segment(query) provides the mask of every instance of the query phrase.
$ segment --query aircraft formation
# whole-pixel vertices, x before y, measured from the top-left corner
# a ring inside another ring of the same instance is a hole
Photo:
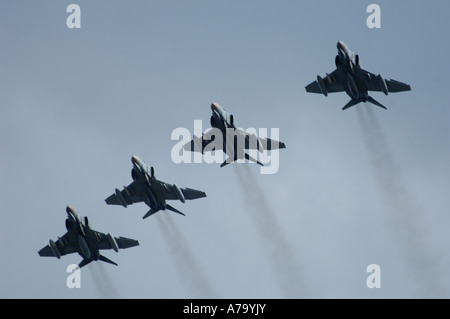
[[[341,110],[345,110],[362,102],[368,102],[385,109],[387,108],[370,96],[369,91],[383,92],[386,96],[390,92],[399,92],[412,90],[409,85],[392,79],[385,80],[381,74],[376,75],[361,68],[359,56],[350,50],[344,42],[340,41],[337,44],[338,54],[335,58],[336,70],[322,78],[319,74],[315,81],[305,87],[306,91],[312,93],[320,93],[328,97],[328,93],[345,92],[352,98]],[[194,136],[192,140],[182,147],[186,151],[205,153],[209,151],[222,150],[228,157],[219,167],[223,167],[239,159],[245,159],[260,165],[264,165],[248,154],[247,150],[257,150],[261,152],[286,148],[285,143],[267,138],[261,138],[247,133],[236,127],[233,115],[216,103],[212,103],[211,107],[212,113],[210,120],[211,130],[203,133],[201,137]],[[132,182],[121,191],[117,187],[114,193],[105,199],[107,205],[120,205],[124,207],[137,203],[143,202],[151,209],[143,216],[143,220],[160,211],[168,210],[182,215],[186,215],[166,202],[170,200],[178,200],[183,203],[187,200],[192,200],[206,197],[206,192],[186,187],[181,188],[175,184],[170,184],[156,179],[154,167],[150,166],[137,156],[133,155],[131,161],[133,166],[131,170]],[[73,206],[67,206],[66,211],[68,216],[65,222],[67,232],[55,241],[50,240],[48,245],[38,251],[39,256],[60,258],[66,254],[77,253],[83,258],[78,267],[82,268],[93,261],[101,261],[115,265],[115,262],[100,254],[100,250],[112,249],[116,252],[120,250],[140,245],[138,240],[122,237],[115,237],[92,229],[87,217],[82,217]],[[222,137],[221,142],[216,144],[215,138],[218,134]]]

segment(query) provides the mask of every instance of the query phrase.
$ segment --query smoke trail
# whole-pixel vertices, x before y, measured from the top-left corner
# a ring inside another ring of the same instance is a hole
[[[112,280],[108,274],[106,270],[102,261],[95,261],[90,264],[86,268],[90,269],[93,280],[94,285],[100,298],[111,299],[115,299],[120,298]]]
[[[370,161],[376,175],[382,196],[388,206],[391,210],[389,217],[395,232],[402,241],[403,248],[401,248],[405,258],[413,268],[416,278],[423,286],[425,290],[423,293],[425,297],[440,297],[444,291],[443,287],[439,280],[437,270],[438,259],[434,255],[428,242],[426,236],[427,232],[421,219],[422,215],[421,210],[415,202],[402,177],[399,169],[393,158],[383,131],[371,107],[365,108],[357,107],[357,114],[363,137],[370,156]]]
[[[173,220],[171,214],[159,213],[155,215],[157,220],[174,259],[176,268],[181,278],[186,286],[193,294],[195,298],[215,298],[216,294],[209,283],[207,279],[203,274],[201,269],[185,238],[177,225]]]
[[[247,165],[235,164],[235,169],[238,179],[239,184],[244,192],[244,203],[253,220],[253,222],[260,237],[269,259],[276,273],[277,278],[285,298],[305,298],[307,294],[300,267],[295,261],[294,256],[294,252],[285,237],[284,233],[279,225],[276,214],[270,207],[265,195],[253,173]]]

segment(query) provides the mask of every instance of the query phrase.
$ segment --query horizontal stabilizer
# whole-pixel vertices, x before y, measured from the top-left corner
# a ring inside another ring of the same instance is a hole
[[[99,255],[99,260],[100,260],[104,262],[112,264],[117,266],[118,264],[109,259],[102,255]]]
[[[226,160],[219,166],[222,167],[223,167],[229,164],[230,163]]]
[[[83,259],[79,265],[78,266],[80,269],[85,266],[91,262],[92,262],[92,259]]]
[[[249,160],[250,161],[254,162],[262,166],[264,166],[263,164],[249,155],[250,154],[245,153],[245,159]]]
[[[368,102],[369,102],[378,106],[382,108],[387,110],[387,108],[383,105],[374,99],[370,96],[368,96]]]
[[[258,164],[262,166],[264,166],[263,164],[249,155],[250,154],[245,153],[245,159],[247,159],[247,160]],[[237,160],[236,156],[233,161],[229,162],[229,158],[228,158],[219,166],[222,167],[223,167]]]
[[[158,210],[154,210],[153,208],[149,210],[143,217],[143,219],[145,219],[150,216],[159,211],[159,208]]]
[[[354,99],[350,100],[342,109],[343,110],[345,110],[361,102],[361,101]]]
[[[185,214],[175,208],[170,205],[168,205],[165,207],[169,210],[182,215],[185,216]]]

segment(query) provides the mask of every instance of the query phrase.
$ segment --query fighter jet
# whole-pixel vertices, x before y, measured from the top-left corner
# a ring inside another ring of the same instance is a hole
[[[72,206],[67,206],[66,210],[68,217],[65,223],[67,231],[62,237],[58,237],[57,241],[50,240],[48,245],[41,249],[38,254],[43,257],[47,256],[60,258],[65,255],[77,252],[83,259],[79,265],[80,269],[91,262],[99,260],[115,265],[117,264],[99,253],[100,250],[107,249],[112,249],[117,252],[121,249],[138,246],[139,242],[136,240],[123,237],[115,237],[109,233],[106,234],[93,230],[90,225],[87,217],[82,218]]]
[[[133,165],[131,172],[133,182],[129,185],[124,187],[122,191],[116,188],[114,193],[105,200],[107,204],[114,205],[121,205],[126,208],[128,205],[144,201],[151,209],[142,217],[144,219],[161,210],[167,209],[180,214],[185,215],[177,209],[166,203],[166,200],[179,200],[183,203],[187,200],[191,200],[207,196],[205,192],[189,188],[180,188],[174,184],[171,185],[155,179],[154,168],[149,166],[137,156],[132,156],[131,160]]]
[[[203,154],[207,151],[214,151],[221,150],[229,157],[219,166],[222,167],[239,159],[246,159],[263,166],[263,164],[248,154],[245,150],[260,150],[258,151],[281,149],[286,148],[285,143],[273,140],[269,138],[262,138],[258,137],[254,134],[251,135],[236,127],[233,115],[229,113],[217,103],[211,103],[212,114],[210,121],[212,129],[204,133],[201,138],[196,136],[188,143],[183,146],[184,151],[199,152]],[[216,142],[215,140],[218,134],[222,137],[222,142]]]
[[[381,74],[376,75],[361,68],[360,63],[359,56],[350,50],[344,42],[340,41],[337,44],[338,54],[335,58],[335,64],[337,69],[323,78],[318,75],[316,80],[305,87],[307,92],[316,93],[321,93],[326,96],[330,93],[345,91],[352,99],[341,109],[344,110],[361,102],[369,102],[385,109],[386,107],[368,95],[368,91],[377,91],[382,92],[386,95],[391,92],[411,91],[410,85],[391,79],[385,80]]]

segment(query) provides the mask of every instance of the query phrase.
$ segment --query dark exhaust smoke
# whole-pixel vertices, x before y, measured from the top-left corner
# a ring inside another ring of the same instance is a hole
[[[303,298],[307,297],[307,293],[301,267],[296,262],[294,256],[294,251],[285,236],[279,224],[277,215],[271,208],[264,192],[254,174],[248,166],[249,164],[240,164],[236,163],[235,166],[238,182],[244,193],[243,199],[246,210],[251,217],[270,262],[274,270],[281,289],[285,298]]]
[[[424,289],[417,292],[423,297],[442,297],[444,290],[439,278],[437,267],[439,260],[433,252],[428,240],[429,231],[427,230],[423,220],[423,211],[415,200],[402,176],[400,169],[393,157],[383,130],[376,117],[372,107],[357,107],[357,117],[361,128],[363,139],[370,157],[370,162],[375,174],[382,197],[389,209],[389,220],[393,228],[395,235],[399,240],[401,254],[414,273],[415,279]]]
[[[203,274],[202,270],[194,254],[191,250],[186,240],[178,226],[173,219],[170,212],[160,212],[155,215],[164,237],[164,240],[167,244],[174,259],[175,268],[178,272],[183,283],[189,291],[193,294],[192,298],[215,298],[216,295],[207,278]]]
[[[92,277],[95,288],[98,294],[99,298],[106,299],[116,299],[120,297],[116,288],[113,281],[108,274],[102,261],[93,261],[90,265],[86,266],[91,272]]]

